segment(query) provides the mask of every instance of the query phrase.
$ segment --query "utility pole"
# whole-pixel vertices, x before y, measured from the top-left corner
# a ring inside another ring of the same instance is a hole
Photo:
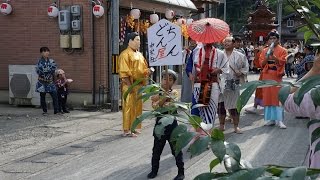
[[[227,12],[226,14],[227,11],[227,5],[226,1],[228,0],[224,0],[224,19],[225,23],[226,21]]]
[[[110,23],[111,21],[111,27],[108,23],[109,33],[109,38],[111,38],[111,41],[109,41],[109,47],[111,47],[111,54],[109,51],[109,68],[109,72],[108,76],[111,101],[111,111],[114,112],[118,112],[119,110],[119,76],[115,70],[112,70],[112,67],[117,68],[117,62],[119,54],[119,0],[112,0],[111,3],[111,15],[109,21]]]
[[[278,0],[278,13],[277,11],[278,15],[278,29],[279,37],[279,41],[281,44],[281,39],[282,35],[281,37],[282,31],[282,6],[283,0]]]

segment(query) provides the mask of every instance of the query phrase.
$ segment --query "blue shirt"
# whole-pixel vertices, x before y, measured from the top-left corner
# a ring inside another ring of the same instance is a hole
[[[295,65],[295,67],[296,73],[298,77],[297,76],[297,80],[301,79],[308,71],[306,71],[305,66],[306,63],[313,62],[314,60],[314,56],[311,52],[310,54],[306,55],[304,59],[298,64]]]

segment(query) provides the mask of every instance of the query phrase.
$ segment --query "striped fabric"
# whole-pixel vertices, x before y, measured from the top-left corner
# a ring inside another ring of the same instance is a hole
[[[212,85],[211,96],[210,101],[208,106],[199,108],[200,114],[200,116],[203,122],[207,124],[211,124],[214,125],[215,120],[217,113],[218,103],[218,99],[220,92],[220,91],[219,87],[217,83],[213,83]],[[200,83],[196,83],[194,86],[193,98],[194,98],[196,102],[198,102],[200,91]]]

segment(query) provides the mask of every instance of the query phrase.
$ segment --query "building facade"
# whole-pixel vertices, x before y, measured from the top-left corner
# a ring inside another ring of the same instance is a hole
[[[39,47],[46,46],[50,48],[50,55],[56,62],[66,73],[67,77],[74,80],[70,87],[69,103],[76,106],[80,105],[91,104],[99,105],[107,102],[110,97],[110,88],[120,88],[111,86],[110,80],[112,73],[112,64],[110,40],[110,33],[114,29],[111,27],[112,21],[121,21],[121,19],[112,19],[110,13],[111,3],[118,2],[120,13],[123,17],[129,12],[132,7],[141,9],[145,13],[144,17],[148,19],[148,13],[154,12],[162,14],[169,8],[174,10],[179,13],[187,15],[193,10],[197,10],[191,1],[185,1],[179,4],[177,0],[171,2],[160,0],[139,0],[131,1],[127,0],[99,1],[67,0],[64,1],[56,0],[55,5],[59,10],[74,11],[73,6],[80,8],[80,14],[71,14],[64,16],[71,21],[67,22],[69,29],[64,27],[63,20],[57,17],[51,19],[48,15],[48,7],[52,5],[52,1],[46,0],[35,0],[31,1],[9,1],[14,11],[8,15],[0,15],[0,36],[2,40],[0,42],[0,103],[9,103],[10,82],[9,65],[35,65],[40,57]],[[93,6],[98,4],[104,7],[104,15],[98,18],[93,15]]]

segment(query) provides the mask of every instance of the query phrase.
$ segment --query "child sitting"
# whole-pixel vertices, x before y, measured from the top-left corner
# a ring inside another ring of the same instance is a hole
[[[152,171],[148,174],[148,178],[151,179],[156,177],[158,172],[159,166],[160,157],[164,147],[166,143],[168,140],[172,153],[175,157],[177,168],[178,166],[178,175],[173,179],[176,180],[180,180],[184,179],[184,168],[183,155],[181,151],[175,156],[175,149],[174,145],[170,140],[171,133],[178,124],[176,120],[174,120],[173,123],[165,127],[164,135],[162,135],[160,139],[155,135],[155,129],[153,132],[154,139],[154,143],[152,155]],[[178,95],[177,91],[172,89],[173,84],[174,84],[177,79],[177,74],[173,71],[169,69],[168,72],[164,71],[162,72],[161,83],[161,87],[167,92],[164,92],[159,93],[161,94],[152,96],[151,99],[153,108],[168,106],[170,103],[172,101],[178,97]],[[159,122],[162,117],[157,117],[156,120],[155,127],[161,123],[162,122]],[[167,94],[171,97],[166,97]],[[163,96],[159,95],[164,94],[167,93]]]
[[[57,89],[58,101],[58,112],[61,113],[69,113],[69,112],[66,107],[67,98],[68,92],[68,84],[72,82],[72,80],[70,79],[66,79],[65,73],[62,69],[58,69],[56,72],[57,76],[56,85]]]

